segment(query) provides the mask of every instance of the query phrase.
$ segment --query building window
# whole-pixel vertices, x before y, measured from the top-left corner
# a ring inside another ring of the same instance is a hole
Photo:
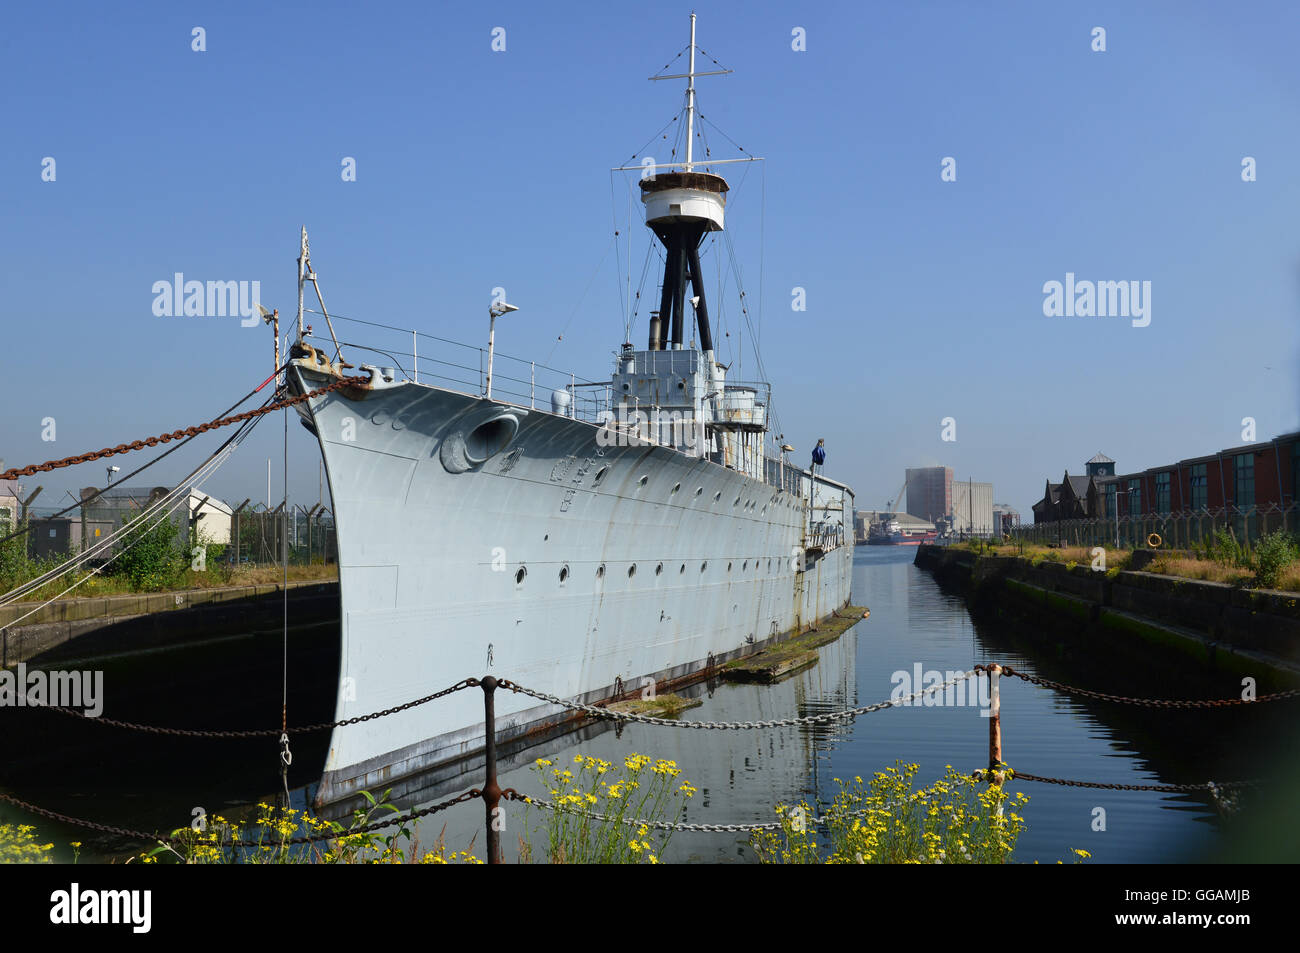
[[[1106,487],[1106,505],[1107,513],[1113,518],[1117,518],[1119,514],[1117,507],[1117,496],[1118,482],[1111,482]]]
[[[1170,495],[1170,480],[1171,474],[1167,472],[1162,472],[1155,475],[1156,511],[1160,514],[1169,514],[1171,506]]]
[[[1234,479],[1235,505],[1241,509],[1253,507],[1255,502],[1254,457],[1253,451],[1234,456]]]
[[[1128,480],[1128,489],[1127,512],[1129,516],[1139,516],[1142,512],[1141,484],[1140,478]]]
[[[1193,510],[1201,510],[1208,507],[1208,488],[1207,465],[1203,463],[1192,465],[1190,476],[1190,503]]]

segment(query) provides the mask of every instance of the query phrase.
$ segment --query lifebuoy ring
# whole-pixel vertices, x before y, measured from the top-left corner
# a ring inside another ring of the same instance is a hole
[[[1150,548],[1159,548],[1162,544],[1162,539],[1159,534],[1153,532],[1147,536],[1147,543]]]

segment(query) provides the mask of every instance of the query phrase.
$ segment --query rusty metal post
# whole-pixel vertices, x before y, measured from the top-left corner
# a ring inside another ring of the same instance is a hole
[[[988,666],[990,711],[989,728],[989,783],[999,787],[1004,779],[1004,774],[996,769],[1002,762],[1002,750],[1000,724],[1000,692],[999,681],[1002,668],[998,663]]]
[[[480,680],[480,684],[484,692],[485,720],[485,782],[482,794],[485,806],[487,862],[492,865],[501,863],[500,841],[497,820],[500,799],[502,792],[497,780],[496,742],[495,731],[494,692],[499,680],[489,675]]]
[[[1005,773],[997,769],[1002,762],[1002,751],[1000,721],[1000,690],[999,683],[1002,667],[995,663],[988,667],[990,690],[989,763],[988,779],[991,786],[1000,788],[1005,778]],[[1004,812],[1004,803],[1000,800],[996,809],[996,816],[1001,820]]]

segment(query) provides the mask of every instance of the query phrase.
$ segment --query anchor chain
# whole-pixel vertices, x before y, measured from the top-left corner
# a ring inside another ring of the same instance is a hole
[[[368,385],[369,377],[350,377],[341,379],[321,388],[281,400],[246,412],[140,440],[47,462],[8,470],[0,474],[0,480],[10,480],[72,466],[167,443],[255,418],[268,413],[294,405],[341,388],[350,386],[359,387]]]

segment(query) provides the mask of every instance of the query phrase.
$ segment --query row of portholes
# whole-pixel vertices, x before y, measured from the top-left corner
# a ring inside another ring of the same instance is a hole
[[[528,574],[526,566],[520,566],[515,573],[515,583],[517,588],[521,587]],[[566,564],[561,567],[558,574],[559,582],[561,586],[565,585],[570,577],[570,567]],[[603,563],[597,567],[595,574],[597,579],[603,579],[606,573],[606,567]],[[627,570],[627,578],[633,578],[637,572],[637,563],[631,563]],[[665,565],[661,562],[656,565],[654,572],[657,577],[663,575]],[[762,563],[762,559],[754,559],[753,564],[753,571],[758,572]],[[749,560],[742,562],[741,572],[749,572],[751,564]],[[708,560],[701,562],[699,570],[702,574],[708,568]],[[684,575],[686,571],[686,563],[681,563],[679,567],[679,575]],[[767,557],[767,571],[772,572],[773,559]],[[732,572],[734,568],[734,561],[728,561],[726,572]],[[776,562],[779,569],[781,562],[779,558]]]
[[[605,478],[610,468],[606,465],[601,467],[593,477],[592,485],[593,489],[600,485]],[[763,506],[760,514],[766,514],[768,506],[776,504],[779,494],[773,494],[767,505]],[[750,500],[745,503],[744,509],[751,512],[757,507],[757,500]],[[637,487],[642,488],[646,486],[649,479],[649,475],[642,475],[637,482]],[[797,509],[795,501],[792,497],[783,504],[791,510]],[[670,497],[676,495],[681,489],[681,483],[677,482],[670,491]],[[704,488],[700,485],[696,490],[694,496],[699,497],[703,494]],[[721,490],[714,493],[713,502],[718,502],[721,498]],[[733,507],[740,505],[742,498],[738,496],[733,502]]]

